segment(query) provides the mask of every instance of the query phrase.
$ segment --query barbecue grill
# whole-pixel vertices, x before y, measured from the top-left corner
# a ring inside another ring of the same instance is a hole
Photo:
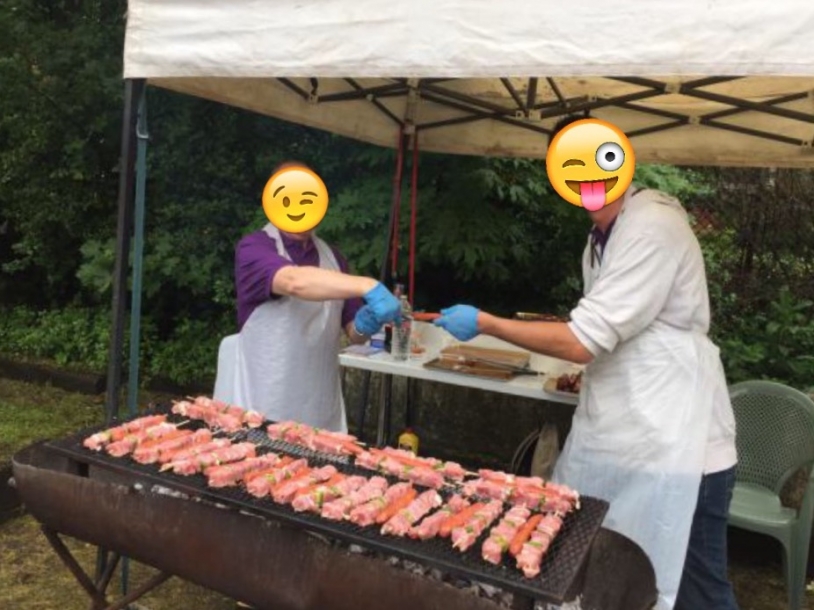
[[[600,528],[608,503],[583,496],[580,510],[570,513],[544,560],[538,578],[527,579],[511,564],[494,566],[480,559],[480,547],[489,530],[465,553],[454,550],[445,538],[424,541],[381,535],[376,527],[363,528],[348,522],[332,522],[310,513],[299,513],[268,498],[255,498],[240,487],[209,488],[203,475],[181,476],[127,459],[85,449],[81,442],[102,426],[84,430],[64,438],[34,445],[14,456],[14,479],[26,507],[42,525],[46,537],[94,601],[94,608],[122,608],[173,574],[261,608],[279,610],[404,608],[498,610],[499,604],[447,583],[394,567],[382,558],[397,557],[456,578],[494,586],[513,595],[515,608],[533,608],[535,601],[561,603],[582,594],[582,609],[634,610],[650,608],[656,599],[653,570],[643,553],[630,541]],[[254,442],[263,451],[306,457],[316,467],[330,463],[342,472],[370,476],[372,472],[354,466],[349,458],[324,455],[268,438],[262,428],[229,435],[234,439]],[[104,594],[119,556],[127,556],[160,570],[156,577],[115,604],[108,605]],[[95,582],[78,566],[58,537],[62,533],[113,551],[113,560]],[[373,552],[369,555],[350,552],[354,545]]]

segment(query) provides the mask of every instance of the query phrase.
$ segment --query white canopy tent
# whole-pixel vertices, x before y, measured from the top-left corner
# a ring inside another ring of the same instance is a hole
[[[655,0],[648,2],[594,0],[566,3],[553,0],[232,0],[129,0],[124,55],[125,94],[112,333],[108,377],[108,416],[118,413],[128,261],[136,195],[135,164],[136,141],[146,141],[137,131],[138,103],[146,84],[208,99],[403,151],[409,141],[415,150],[479,155],[545,157],[549,128],[561,115],[583,113],[610,121],[628,133],[640,162],[728,166],[814,167],[814,4],[809,0]],[[141,209],[136,205],[133,307],[130,386],[137,382],[138,339]]]
[[[144,160],[146,140],[142,94],[147,84],[215,101],[399,150],[398,177],[407,142],[416,150],[463,154],[544,158],[550,126],[562,115],[584,113],[613,122],[630,137],[639,162],[698,165],[813,168],[814,162],[814,2],[809,0],[653,0],[649,2],[596,0],[569,2],[552,0],[129,0],[124,55],[125,92],[120,186],[106,411],[108,420],[118,415],[131,232],[135,234],[129,389],[132,413],[138,379],[141,245],[143,241]],[[394,190],[394,209],[400,197],[400,187]],[[141,170],[136,176],[136,149]]]
[[[421,151],[501,156],[545,157],[548,128],[563,114],[585,111],[615,124],[630,136],[639,160],[671,164],[814,167],[814,4],[809,0],[655,0],[647,3],[594,0],[567,3],[550,0],[310,0],[232,0],[130,0],[124,58],[124,78],[143,79],[156,86],[206,98],[384,146],[396,146],[399,123],[416,126]]]

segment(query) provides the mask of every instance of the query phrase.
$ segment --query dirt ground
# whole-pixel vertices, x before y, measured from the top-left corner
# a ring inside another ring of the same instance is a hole
[[[0,524],[0,610],[85,610],[89,604],[89,598],[51,548],[32,517],[24,515]],[[96,418],[96,410],[102,407],[98,398],[80,396],[49,387],[43,387],[0,379],[0,458],[7,458],[17,449],[34,440],[45,419],[49,420],[48,433],[56,436],[67,433]],[[730,534],[730,573],[741,610],[783,610],[787,608],[784,582],[781,567],[779,546],[770,539],[733,530]],[[173,578],[131,606],[131,610],[233,610],[235,602],[196,585]],[[87,573],[93,575],[96,558],[96,548],[66,537],[65,542]],[[129,589],[143,583],[156,572],[151,568],[130,562]],[[117,597],[121,590],[121,569],[119,569],[110,588],[111,598]],[[809,591],[802,610],[814,610],[814,591]],[[36,407],[49,404],[51,411],[43,415]]]

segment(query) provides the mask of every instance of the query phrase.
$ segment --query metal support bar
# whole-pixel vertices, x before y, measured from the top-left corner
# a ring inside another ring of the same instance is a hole
[[[814,124],[814,115],[802,112],[784,108],[780,108],[762,103],[742,99],[704,91],[699,91],[694,89],[683,93],[685,95],[714,102],[731,105],[737,108],[760,112],[780,117],[799,121]]]
[[[501,82],[514,100],[517,105],[518,109],[525,114],[527,110],[518,92],[513,86],[511,82],[507,77],[500,78]]]
[[[760,107],[769,106],[774,106],[807,98],[810,94],[807,92],[802,92],[779,97],[759,103]],[[742,108],[734,108],[730,109],[714,112],[703,115],[700,119],[716,119],[730,116],[748,111],[748,109]]]
[[[282,84],[291,90],[299,96],[306,101],[310,98],[309,97],[308,93],[297,85],[287,78],[279,77],[281,78],[276,79]]]
[[[145,583],[123,597],[118,601],[104,608],[104,610],[122,610],[126,608],[133,602],[137,600],[167,581],[173,575],[163,572],[159,572],[153,576]]]
[[[732,76],[710,76],[683,83],[679,87],[677,93],[682,94],[690,90],[740,79],[742,77]],[[649,88],[656,88],[666,92],[667,85],[663,82],[652,79],[637,77],[607,77],[611,80]]]
[[[621,96],[593,101],[589,101],[579,102],[571,104],[567,110],[560,108],[541,112],[540,119],[553,118],[562,116],[567,114],[583,112],[634,101],[656,97],[664,93],[664,89],[650,89],[652,90],[632,93]]]
[[[764,110],[754,110],[750,108],[740,107],[705,114],[693,119],[699,124],[711,127],[766,139],[773,140],[797,146],[806,145],[803,140],[721,122],[714,119],[722,118],[750,111],[762,112]],[[626,135],[630,138],[682,126],[694,121],[690,117],[677,113],[645,107],[628,103],[620,103],[619,107],[665,118],[671,119],[671,122],[631,131]],[[798,100],[807,97],[808,93],[795,93],[762,102],[758,105],[763,108]]]
[[[367,93],[365,96],[373,105],[394,122],[401,127],[404,124],[402,120],[380,102],[373,93]],[[363,91],[363,89],[352,77],[343,79],[357,91]]]
[[[58,556],[74,576],[79,584],[93,600],[93,608],[103,608],[107,601],[102,592],[99,591],[91,579],[87,575],[60,538],[56,532],[42,525],[41,530],[52,547]]]
[[[106,391],[106,423],[110,423],[118,414],[123,352],[125,305],[130,238],[130,230],[132,222],[134,191],[134,160],[136,144],[135,131],[137,117],[136,104],[145,86],[145,79],[126,79],[125,86],[119,184],[116,256],[113,280],[112,313],[112,327],[110,339]]]
[[[105,571],[95,585],[96,589],[101,592],[106,591],[115,571],[121,557],[119,554],[114,552],[112,560],[107,565]]]
[[[473,116],[477,116],[482,119],[490,119],[547,135],[551,132],[549,130],[539,126],[508,118],[505,114],[512,112],[504,109],[500,112],[496,112],[490,113],[472,108],[431,93],[426,92],[421,96],[425,99],[455,109],[470,113]],[[438,127],[442,122],[423,124],[419,126],[422,130],[434,127]]]
[[[348,101],[362,99],[369,95],[378,96],[389,93],[394,93],[405,94],[409,89],[408,85],[397,82],[379,86],[367,88],[361,88],[357,90],[328,94],[321,97],[319,102]]]
[[[472,111],[472,114],[454,118],[425,123],[418,126],[419,130],[424,130],[485,120],[495,119],[497,113],[489,113],[477,111]],[[522,123],[511,123],[514,125],[537,132],[548,133],[544,128],[534,125]],[[431,101],[453,108],[466,111],[471,111],[460,105],[451,105],[445,101],[430,96]],[[543,108],[552,108],[558,106],[560,102],[547,102],[547,103],[536,106],[535,110]],[[581,102],[584,98],[577,98]]]
[[[70,551],[62,541],[57,532],[45,526],[41,526],[41,530],[56,553],[73,575],[92,600],[91,610],[122,610],[169,579],[173,575],[163,572],[159,572],[142,585],[113,603],[109,603],[104,592],[112,579],[119,558],[119,554],[114,554],[114,559],[107,566],[101,579],[95,584],[85,572]]]
[[[527,95],[526,108],[528,109],[533,108],[536,101],[538,78],[534,77],[529,78]]]
[[[805,146],[807,141],[797,138],[793,138],[777,134],[729,124],[717,121],[705,120],[700,123],[706,125],[727,131],[763,138],[797,146]]]
[[[436,85],[428,84],[423,84],[423,90],[457,101],[469,104],[483,111],[489,111],[502,116],[514,113],[514,108],[507,108],[501,105],[486,101]]]
[[[557,98],[560,104],[564,109],[568,109],[570,104],[563,95],[560,90],[553,78],[547,77],[547,82]]]
[[[687,121],[683,120],[678,120],[670,122],[626,132],[626,136],[630,139],[639,136],[645,135],[679,127],[687,124]]]

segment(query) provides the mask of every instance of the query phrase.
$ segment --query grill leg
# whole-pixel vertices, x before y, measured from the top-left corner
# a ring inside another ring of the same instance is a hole
[[[43,526],[42,530],[45,536],[58,556],[75,577],[77,581],[91,598],[90,610],[121,610],[168,580],[173,575],[163,572],[157,573],[145,583],[124,596],[115,603],[109,604],[105,592],[114,574],[120,558],[119,554],[113,554],[113,558],[105,565],[104,572],[100,577],[97,583],[93,582],[76,560],[55,531]]]
[[[534,610],[535,604],[534,599],[529,597],[524,596],[517,594],[513,594],[512,610]]]
[[[91,608],[94,610],[104,608],[106,601],[103,592],[100,592],[78,563],[69,550],[59,537],[57,533],[43,526],[42,531],[56,553],[93,601]]]

